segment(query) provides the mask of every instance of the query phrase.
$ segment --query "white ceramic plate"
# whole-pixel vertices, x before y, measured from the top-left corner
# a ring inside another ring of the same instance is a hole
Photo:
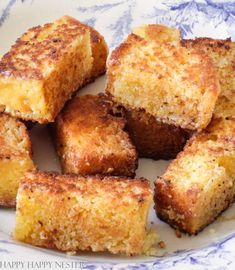
[[[198,0],[190,2],[186,1],[144,1],[138,0],[88,1],[65,0],[61,1],[51,0],[0,0],[0,55],[6,52],[14,41],[19,36],[29,27],[51,21],[66,14],[74,17],[93,26],[104,35],[110,47],[115,47],[131,30],[135,26],[145,23],[160,23],[181,28],[183,37],[190,38],[197,36],[207,36],[217,38],[235,37],[235,1],[226,1]],[[0,269],[129,269],[171,269],[175,268],[184,269],[226,269],[235,267],[235,221],[233,217],[235,209],[233,205],[223,214],[224,218],[215,222],[198,235],[193,237],[184,236],[177,238],[174,232],[169,226],[158,219],[152,208],[149,217],[149,227],[155,228],[166,245],[166,249],[160,250],[158,257],[128,257],[114,256],[107,254],[80,253],[71,257],[62,253],[34,247],[16,242],[11,239],[11,233],[14,227],[15,211],[0,209]],[[45,126],[36,125],[31,132],[35,161],[40,170],[60,170],[58,160],[52,145]],[[164,161],[156,161],[140,159],[137,176],[144,176],[152,181],[166,169],[168,162]],[[79,94],[96,93],[105,89],[105,75],[79,92]]]

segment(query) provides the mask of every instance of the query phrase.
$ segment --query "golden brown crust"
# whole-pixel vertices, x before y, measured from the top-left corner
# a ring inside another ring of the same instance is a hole
[[[216,103],[214,114],[214,117],[221,117],[226,118],[235,115],[235,79],[234,75],[235,71],[235,43],[230,40],[232,39],[220,40],[222,39],[200,38],[190,40],[183,40],[181,45],[191,48],[196,48],[202,51],[208,55],[213,61],[218,71],[220,84],[221,88],[221,93]]]
[[[84,177],[77,175],[61,175],[54,173],[30,172],[25,175],[21,182],[17,198],[16,229],[15,227],[14,239],[21,241],[37,246],[56,249],[64,251],[73,251],[86,250],[95,252],[100,251],[108,251],[115,254],[120,253],[131,255],[140,254],[143,246],[146,235],[146,225],[148,212],[152,199],[152,194],[148,180],[143,179],[135,179],[115,177],[90,176]]]
[[[21,37],[7,54],[0,60],[0,104],[3,105],[5,112],[23,119],[41,122],[42,123],[53,121],[55,117],[61,109],[66,101],[71,97],[72,93],[78,89],[84,82],[91,72],[93,59],[91,50],[89,30],[84,27],[79,21],[67,16],[65,16],[52,23],[30,29]],[[11,98],[9,98],[9,90],[11,93]]]
[[[163,44],[153,41],[144,39],[132,33],[121,45],[112,52],[108,65],[108,81],[106,91],[112,95],[114,100],[126,107],[133,109],[144,109],[149,113],[157,118],[161,122],[192,130],[200,130],[206,127],[210,120],[220,89],[217,73],[212,61],[206,54],[198,50],[181,46],[174,46],[169,43]]]
[[[184,232],[191,234],[196,234],[209,224],[234,201],[235,193],[235,188],[234,184],[235,174],[234,168],[235,162],[235,118],[231,117],[226,120],[222,118],[221,119],[215,118],[205,130],[200,133],[196,134],[189,140],[184,149],[170,165],[165,173],[155,181],[155,205],[158,216],[174,227]]]
[[[196,190],[192,189],[188,194],[187,201],[185,201],[185,198],[180,198],[178,193],[174,192],[174,191],[169,184],[169,182],[164,179],[159,179],[155,186],[155,190],[159,190],[159,193],[155,192],[154,199],[156,205],[158,205],[156,209],[157,216],[163,221],[169,224],[173,228],[184,233],[191,235],[196,235],[201,232],[204,228],[216,220],[220,214],[224,211],[234,202],[235,198],[234,196],[231,196],[224,201],[224,205],[220,212],[215,215],[210,215],[210,219],[207,220],[207,223],[203,223],[200,227],[194,228],[193,218],[194,214],[192,210],[185,211],[191,207],[188,204],[190,204],[192,200],[195,200],[195,195],[201,193],[197,188]],[[169,214],[170,212],[163,211],[160,209],[168,209],[166,208],[172,209],[172,213],[173,213],[177,213],[177,218],[174,214],[174,218]]]
[[[142,42],[143,40],[143,38],[135,34],[130,34],[127,39],[123,42],[116,48],[112,51],[111,56],[107,65],[107,66],[111,68],[116,66],[120,66],[122,62],[122,56],[129,52],[129,51],[135,43]],[[107,92],[110,93],[111,93],[109,90],[109,84],[107,87]],[[147,42],[144,43],[147,44]]]
[[[124,130],[126,121],[122,115],[122,110],[118,108],[115,104],[104,95],[101,94],[96,96],[88,95],[75,98],[67,104],[55,121],[54,133],[57,151],[60,157],[62,167],[64,172],[87,174],[97,174],[134,176],[137,165],[137,152],[132,144],[128,135]]]
[[[66,192],[75,192],[80,194],[93,195],[99,193],[99,187],[100,187],[111,196],[117,197],[121,194],[135,199],[138,198],[138,200],[144,200],[145,196],[148,196],[150,191],[149,186],[149,181],[143,178],[138,179],[134,179],[126,177],[111,176],[95,175],[90,175],[85,176],[74,174],[68,174],[62,175],[56,172],[45,172],[34,171],[30,172],[26,172],[24,178],[20,181],[21,189],[26,190],[30,190],[35,188],[39,188],[44,191],[48,193],[54,194]],[[137,189],[132,189],[134,185]]]
[[[104,38],[100,33],[93,28],[85,24],[80,23],[82,24],[85,29],[88,29],[90,33],[91,51],[92,49],[93,65],[91,71],[89,75],[84,81],[83,86],[93,81],[99,76],[103,75],[106,71],[106,62],[108,55],[108,51],[109,53],[108,47]]]
[[[222,49],[223,51],[226,50],[230,50],[231,48],[232,43],[231,38],[223,39],[214,39],[205,37],[201,37],[201,38],[181,40],[181,44],[184,46],[189,47],[193,46],[198,48],[204,51],[208,51],[208,46],[214,49],[215,50]]]
[[[108,54],[108,47],[105,41],[103,36],[97,31],[91,27],[89,27],[90,31],[91,43],[92,51],[92,55],[94,59],[93,66],[91,73],[91,80],[105,73],[106,71],[106,62]]]
[[[178,229],[182,232],[186,232],[191,233],[191,219],[193,214],[190,210],[186,211],[185,209],[190,209],[190,197],[187,197],[188,204],[186,204],[185,198],[180,197],[175,191],[174,193],[174,188],[170,181],[168,181],[162,177],[159,177],[155,183],[155,191],[154,195],[155,207],[157,214],[159,218],[167,223],[174,228]],[[173,219],[171,216],[170,210],[171,208],[173,213],[176,213]],[[167,212],[165,209],[169,209]]]
[[[29,29],[22,37],[18,38],[13,46],[12,46],[10,51],[1,58],[0,67],[0,73],[4,76],[12,76],[24,79],[33,79],[42,80],[44,77],[43,71],[45,62],[49,63],[52,61],[59,61],[66,51],[68,47],[76,37],[85,33],[86,29],[90,31],[92,54],[94,61],[92,70],[90,76],[94,78],[105,73],[106,62],[108,51],[107,45],[102,35],[101,35],[94,29],[69,16],[64,16],[62,20],[58,20],[57,28],[52,31],[51,29],[53,23],[48,23],[42,26],[37,26]],[[48,31],[52,32],[44,40],[43,36]],[[28,61],[29,58],[31,62]]]
[[[78,21],[68,16],[65,16],[67,23],[63,20],[59,20],[56,29],[52,30],[52,23],[48,23],[42,26],[37,26],[30,29],[21,37],[17,39],[15,44],[11,48],[11,50],[2,57],[0,64],[0,74],[5,77],[12,76],[23,79],[31,79],[42,80],[45,76],[42,71],[46,65],[43,63],[48,63],[58,61],[62,58],[73,40],[79,35],[83,35],[85,32],[84,26]],[[42,36],[49,31],[46,39]],[[57,36],[53,36],[55,32]]]
[[[139,157],[156,159],[170,159],[175,158],[178,153],[182,150],[187,140],[190,136],[190,132],[175,126],[166,124],[158,121],[152,116],[148,114],[143,110],[136,110],[126,109],[127,126],[127,130],[133,142],[136,147]]]
[[[16,206],[16,196],[15,198],[7,197],[4,196],[4,198],[0,198],[0,207],[3,208],[15,208]]]

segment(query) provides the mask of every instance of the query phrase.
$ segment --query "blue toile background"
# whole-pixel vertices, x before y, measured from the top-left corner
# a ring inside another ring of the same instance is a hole
[[[227,0],[228,1],[214,0],[193,0],[195,1],[179,0],[125,0],[98,1],[90,0],[71,0],[67,2],[71,9],[73,14],[82,21],[90,25],[95,27],[103,33],[107,33],[107,40],[110,47],[116,46],[131,30],[135,26],[145,23],[158,23],[180,28],[182,33],[183,38],[191,38],[197,36],[205,36],[221,38],[231,37],[235,41],[235,1]],[[15,5],[25,5],[28,9],[28,5],[37,6],[42,0],[0,0],[2,9],[0,12],[0,26],[2,26],[9,17]],[[52,10],[51,15],[58,10],[60,5],[63,1],[53,1],[51,0],[47,2],[48,11]],[[26,20],[29,14],[21,19]],[[40,14],[42,18],[45,12]]]

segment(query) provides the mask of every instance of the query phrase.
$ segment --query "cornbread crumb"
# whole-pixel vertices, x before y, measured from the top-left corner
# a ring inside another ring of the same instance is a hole
[[[77,175],[61,175],[53,173],[28,172],[24,176],[20,183],[17,199],[16,224],[14,235],[14,239],[37,246],[69,252],[74,252],[80,250],[84,250],[96,252],[101,251],[108,251],[115,254],[120,253],[128,255],[136,255],[141,253],[146,236],[146,229],[147,217],[150,205],[152,202],[152,194],[149,181],[142,179],[134,179],[117,177],[113,177],[90,176],[84,177]]]
[[[158,245],[161,249],[165,249],[166,247],[166,245],[164,241],[160,241],[159,243],[158,241]]]
[[[148,256],[156,256],[158,252],[159,235],[157,234],[156,230],[152,229],[149,229],[147,233],[147,234],[142,251],[142,254]]]
[[[182,236],[181,232],[177,229],[175,231],[175,236],[176,234],[177,238],[181,238]]]

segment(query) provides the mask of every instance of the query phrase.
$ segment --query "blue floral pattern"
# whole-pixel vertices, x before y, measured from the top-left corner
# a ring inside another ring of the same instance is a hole
[[[109,45],[112,47],[116,46],[131,30],[136,23],[136,20],[144,22],[158,23],[180,28],[183,37],[185,38],[194,36],[195,29],[200,28],[207,24],[211,24],[211,30],[215,32],[219,32],[221,26],[226,25],[227,35],[225,36],[235,38],[235,5],[234,1],[225,1],[217,3],[216,1],[208,0],[183,1],[179,0],[155,1],[152,6],[146,4],[147,8],[140,10],[140,4],[144,5],[144,2],[140,0],[127,0],[125,1],[112,1],[112,4],[97,4],[92,6],[86,7],[81,6],[77,9],[81,16],[85,15],[88,18],[84,21],[92,26],[100,24],[102,20],[105,24],[106,30],[112,32],[112,38]],[[113,14],[112,21],[105,22],[105,18],[111,13]],[[122,15],[118,16],[114,15],[121,13],[116,11],[122,9]],[[214,36],[212,32],[210,36]]]
[[[11,7],[15,4],[16,0],[10,0],[4,8],[3,7],[2,14],[0,16],[0,28],[2,25],[8,17],[10,12]]]

